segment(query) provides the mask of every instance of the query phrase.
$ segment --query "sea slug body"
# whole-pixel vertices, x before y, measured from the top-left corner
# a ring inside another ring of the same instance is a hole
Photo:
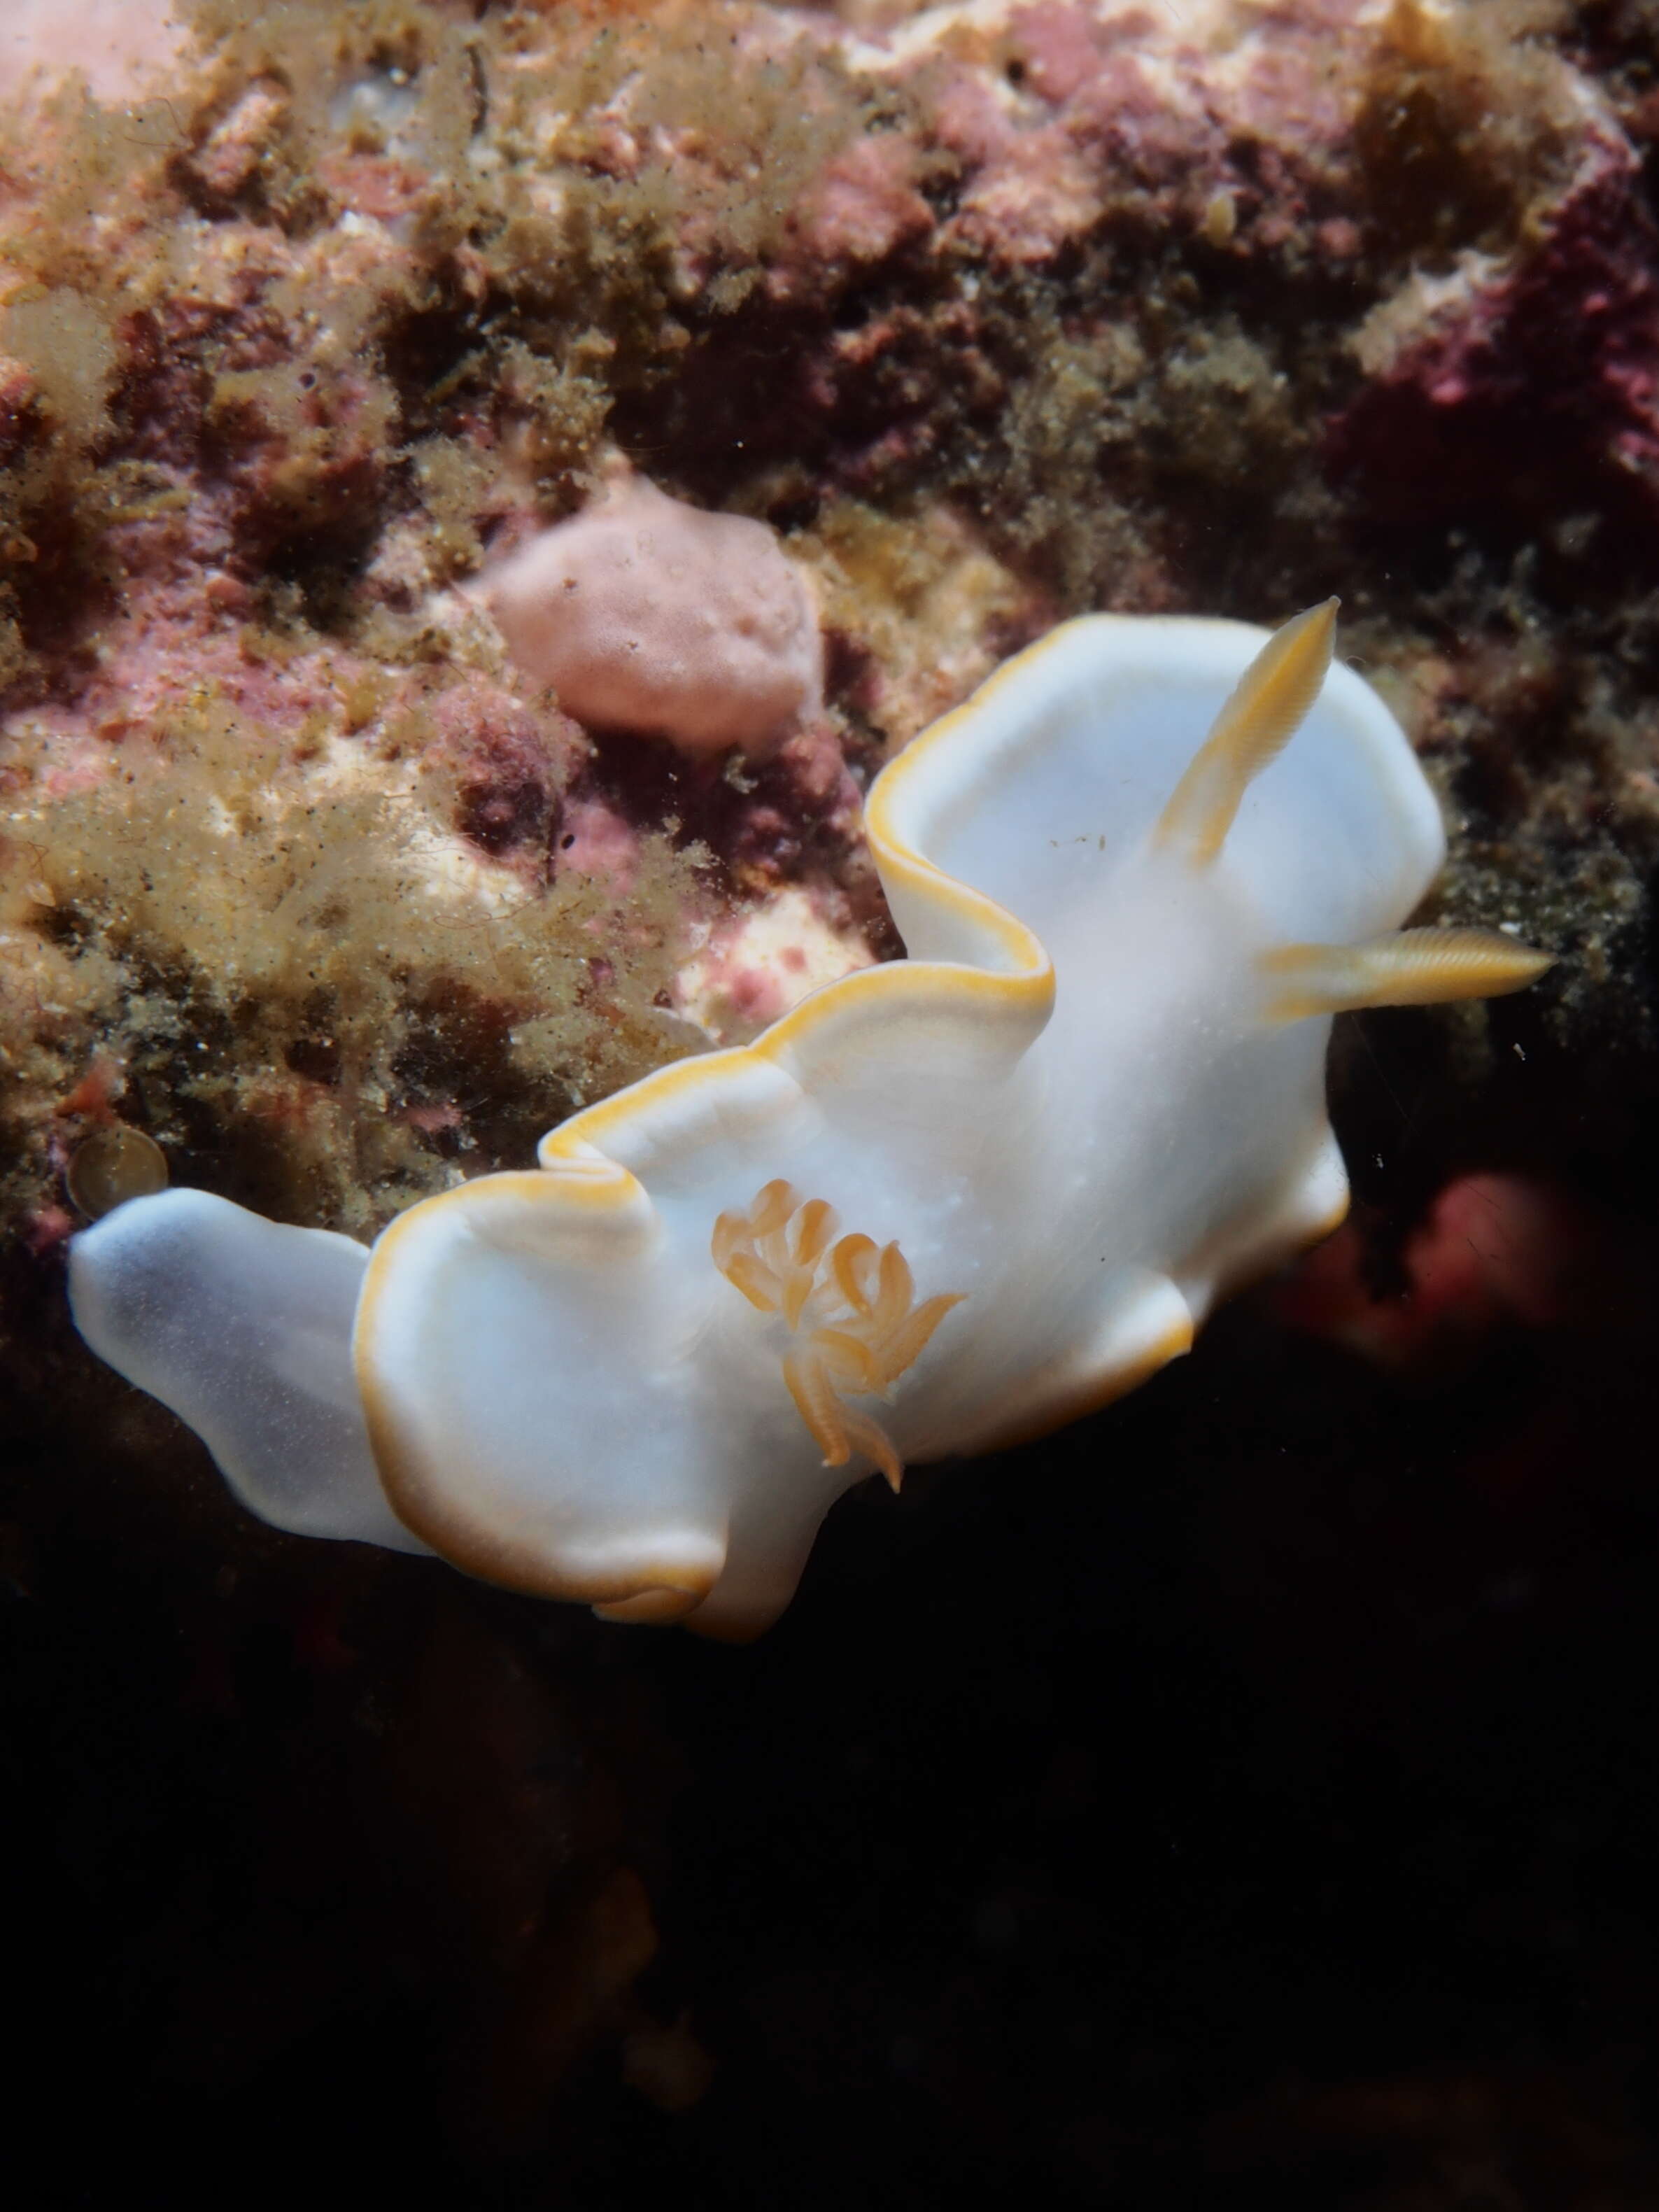
[[[883,773],[867,803],[868,838],[909,956],[820,988],[748,1047],[677,1063],[572,1118],[544,1139],[536,1170],[485,1176],[408,1210],[368,1252],[327,1232],[278,1227],[198,1192],[135,1199],[75,1241],[70,1285],[78,1326],[96,1352],[195,1425],[240,1497],[278,1525],[432,1549],[475,1574],[633,1620],[680,1620],[716,1636],[752,1635],[787,1606],[823,1513],[852,1480],[1043,1431],[1112,1399],[1185,1349],[1218,1295],[1333,1226],[1346,1206],[1346,1180],[1325,1110],[1323,1060],[1334,1010],[1517,989],[1548,963],[1498,933],[1400,930],[1444,857],[1440,814],[1404,734],[1361,678],[1332,661],[1334,601],[1269,635],[1235,622],[1099,616],[1066,623],[1015,659]]]

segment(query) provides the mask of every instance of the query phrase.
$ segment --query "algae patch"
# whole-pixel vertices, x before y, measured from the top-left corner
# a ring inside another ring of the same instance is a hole
[[[0,933],[5,944],[3,1045],[13,1204],[36,1198],[52,1166],[53,1112],[97,1057],[114,1064],[120,1110],[168,1149],[176,1178],[252,1198],[282,1214],[365,1233],[406,1202],[471,1172],[523,1157],[544,1127],[688,1048],[693,1034],[662,1008],[702,890],[697,850],[676,850],[665,833],[642,836],[626,884],[566,870],[538,885],[476,857],[449,829],[454,792],[446,769],[328,742],[305,764],[272,755],[210,699],[171,737],[168,759],[126,763],[127,747],[84,793],[45,799],[16,791],[0,821]]]

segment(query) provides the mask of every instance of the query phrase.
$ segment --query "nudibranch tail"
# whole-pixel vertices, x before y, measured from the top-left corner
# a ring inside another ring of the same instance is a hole
[[[236,1498],[270,1525],[309,1535],[355,1539],[417,1553],[428,1548],[392,1512],[380,1484],[350,1366],[349,1340],[368,1259],[362,1246],[334,1232],[276,1224],[204,1190],[174,1188],[124,1202],[75,1239],[70,1253],[69,1290],[77,1328],[109,1365],[172,1409],[204,1439]]]
[[[924,1352],[940,1322],[965,1293],[939,1293],[916,1305],[913,1272],[896,1241],[881,1247],[862,1232],[836,1238],[838,1215],[823,1199],[802,1201],[788,1182],[777,1178],[762,1188],[748,1212],[726,1211],[717,1218],[709,1243],[715,1265],[758,1311],[781,1316],[797,1343],[781,1359],[783,1378],[799,1414],[830,1468],[847,1464],[855,1450],[870,1459],[897,1492],[903,1462],[888,1434],[874,1419],[845,1404],[842,1393],[885,1397]]]
[[[1513,993],[1534,982],[1553,964],[1552,957],[1492,929],[1430,927],[1405,930],[1356,945],[1290,945],[1262,953],[1258,967],[1279,987],[1267,1009],[1269,1018],[1285,1022],[1364,1007],[1426,1004]]]
[[[1212,864],[1226,839],[1249,784],[1278,756],[1304,720],[1323,685],[1333,655],[1339,599],[1334,597],[1292,618],[1275,632],[1247,667],[1219,712],[1202,747],[1188,766],[1159,817],[1155,832],[1156,842],[1181,848],[1195,868]]]

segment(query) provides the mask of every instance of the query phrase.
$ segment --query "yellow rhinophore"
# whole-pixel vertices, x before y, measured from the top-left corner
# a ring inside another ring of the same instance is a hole
[[[1250,661],[1159,817],[1156,835],[1160,842],[1182,848],[1195,866],[1208,866],[1220,851],[1249,785],[1283,749],[1302,724],[1327,677],[1334,649],[1338,600],[1333,597],[1286,623]]]
[[[1358,945],[1292,945],[1272,948],[1261,957],[1260,969],[1276,986],[1267,1007],[1270,1018],[1284,1021],[1372,1006],[1419,1005],[1512,993],[1529,986],[1553,964],[1552,958],[1497,931],[1477,928],[1426,927],[1401,931]]]

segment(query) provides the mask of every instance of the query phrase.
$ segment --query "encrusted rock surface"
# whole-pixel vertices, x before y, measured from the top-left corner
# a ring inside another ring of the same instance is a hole
[[[76,1124],[57,1110],[94,1064],[122,1072],[113,1104],[204,1171],[360,1231],[444,1178],[520,1156],[534,1126],[788,997],[788,986],[891,951],[857,833],[857,788],[885,755],[1047,622],[1080,607],[1215,608],[1269,619],[1334,587],[1346,599],[1345,644],[1395,699],[1448,794],[1458,830],[1446,913],[1522,921],[1567,957],[1543,998],[1561,1051],[1647,1048],[1644,886],[1655,849],[1650,525],[1659,474],[1654,257],[1635,37],[1623,17],[1350,4],[1158,9],[1094,0],[937,9],[640,8],[289,7],[270,21],[224,0],[108,48],[97,106],[53,62],[47,13],[17,19],[0,261],[4,447],[5,1007],[13,1218],[41,1211]],[[559,701],[546,659],[515,668],[485,611],[504,550],[586,509],[593,531],[625,456],[695,507],[772,525],[823,612],[826,704],[803,662],[774,697],[732,684],[732,735],[750,747],[800,726],[757,770],[720,745],[714,706],[683,707],[709,761],[683,762],[616,724],[666,729],[649,684],[605,692],[585,646]],[[720,945],[775,946],[772,980],[711,975]],[[759,913],[784,895],[808,938],[798,960]]]
[[[298,2081],[302,2109],[382,2026],[369,2108],[402,2111],[409,2070],[444,2086],[451,2141],[532,2159],[558,2090],[574,2203],[628,2129],[635,2177],[724,2202],[893,2202],[1002,2172],[1063,2202],[1242,2204],[1263,2172],[1311,2176],[1389,2146],[1393,2205],[1502,2198],[1566,2201],[1650,2202],[1651,2148],[1609,2051],[1653,2048],[1620,1959],[1656,1954],[1633,1869],[1659,1836],[1648,1785],[1609,1778],[1651,1753],[1628,1686],[1651,1668],[1653,1496],[1619,1439],[1650,1426],[1657,1054],[1650,886],[1659,857],[1659,20],[1647,0],[846,0],[837,5],[504,0],[11,0],[0,42],[0,1358],[12,1443],[0,1533],[18,1635],[21,1735],[53,1779],[90,1916],[73,1971],[122,1983],[98,2058],[115,2070],[175,1978],[156,2078],[213,2085],[204,2160]],[[1051,622],[1088,607],[1280,617],[1337,591],[1346,651],[1395,704],[1445,799],[1454,851],[1437,912],[1518,928],[1561,960],[1524,999],[1346,1025],[1334,1069],[1357,1224],[1306,1275],[1223,1318],[1186,1376],[1012,1469],[921,1476],[880,1526],[853,1499],[763,1673],[470,1592],[416,1564],[323,1557],[240,1524],[173,1425],[93,1369],[66,1329],[59,1279],[76,1146],[140,1131],[185,1182],[359,1235],[458,1176],[525,1162],[548,1123],[675,1054],[749,1036],[807,988],[897,949],[860,841],[859,794],[884,759]],[[812,586],[824,681],[775,744],[689,754],[517,666],[486,605],[489,567],[632,473],[696,508],[763,525]],[[807,2172],[798,2149],[888,2098],[908,2131],[877,2194],[857,2132]],[[32,1879],[72,1918],[49,1819]],[[1230,1888],[1216,1834],[1237,1835],[1256,1904]],[[693,1808],[667,1852],[666,1796],[683,1767]],[[1255,1749],[1234,1794],[1229,1698]],[[219,1870],[199,1896],[188,1869],[197,1826]],[[775,1819],[789,1873],[746,1830]]]

